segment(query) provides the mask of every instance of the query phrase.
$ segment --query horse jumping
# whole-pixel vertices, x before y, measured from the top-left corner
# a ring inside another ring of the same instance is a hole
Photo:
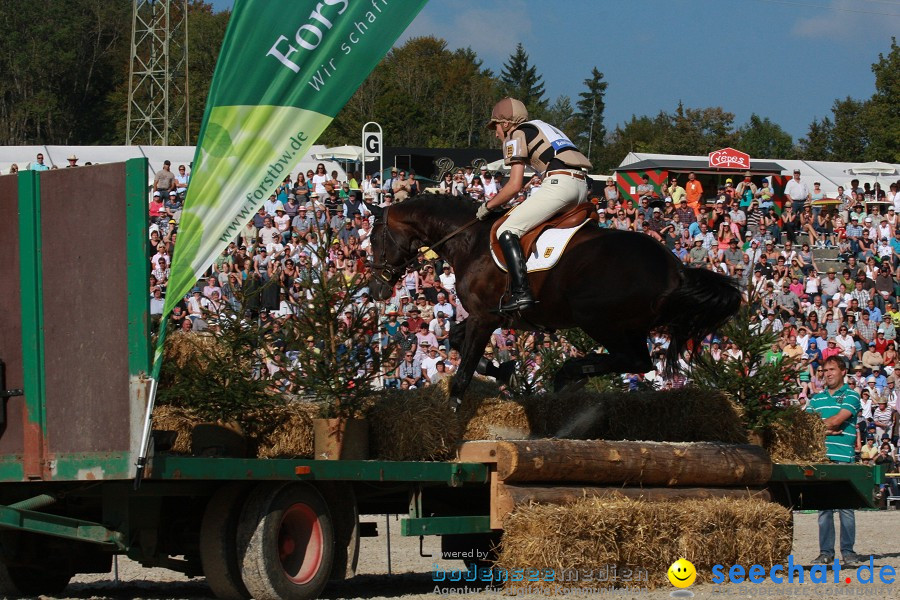
[[[493,330],[502,325],[531,330],[540,327],[550,330],[580,327],[609,353],[593,356],[594,374],[617,373],[645,373],[653,368],[646,340],[651,330],[666,329],[672,338],[667,353],[667,368],[674,371],[684,350],[692,343],[697,344],[738,311],[742,297],[733,279],[704,269],[685,268],[668,249],[650,237],[639,233],[597,228],[589,224],[577,231],[557,264],[549,270],[528,274],[538,303],[512,317],[495,312],[507,288],[507,278],[489,255],[490,226],[499,215],[483,221],[474,220],[478,204],[470,200],[450,196],[426,194],[387,208],[377,220],[371,236],[375,264],[370,286],[374,299],[389,299],[398,280],[415,258],[420,247],[440,245],[434,249],[451,264],[457,276],[457,294],[470,316],[460,325],[465,327],[460,366],[451,386],[451,396],[461,401]]]

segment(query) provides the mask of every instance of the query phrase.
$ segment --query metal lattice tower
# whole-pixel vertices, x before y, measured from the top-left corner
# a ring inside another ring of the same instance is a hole
[[[133,19],[126,135],[126,144],[163,145],[189,145],[188,42],[187,0],[133,0]]]

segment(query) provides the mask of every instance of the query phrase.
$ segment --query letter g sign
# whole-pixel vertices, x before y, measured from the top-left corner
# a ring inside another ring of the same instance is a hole
[[[373,157],[380,158],[382,153],[382,134],[379,132],[366,132],[364,136],[363,141],[366,157]]]

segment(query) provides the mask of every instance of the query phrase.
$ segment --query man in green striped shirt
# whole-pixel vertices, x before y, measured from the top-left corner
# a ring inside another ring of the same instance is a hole
[[[811,398],[806,407],[806,411],[818,413],[822,418],[826,427],[826,456],[830,461],[842,463],[851,463],[854,459],[856,440],[856,416],[860,410],[860,398],[858,393],[845,384],[847,365],[841,356],[831,356],[824,361],[825,390]],[[820,554],[815,560],[814,564],[831,564],[834,560],[835,531],[834,526],[833,509],[819,511],[818,521]],[[855,539],[855,512],[851,509],[837,509],[840,520],[840,547],[843,564],[854,564],[859,562],[860,558],[853,550]]]

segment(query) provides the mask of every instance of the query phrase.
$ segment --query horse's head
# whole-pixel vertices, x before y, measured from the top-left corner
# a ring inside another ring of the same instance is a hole
[[[374,262],[369,286],[372,296],[377,300],[386,300],[392,295],[394,286],[400,278],[406,274],[407,266],[413,264],[417,257],[417,249],[411,234],[396,215],[391,219],[389,208],[385,208],[382,215],[376,220],[370,237]]]

